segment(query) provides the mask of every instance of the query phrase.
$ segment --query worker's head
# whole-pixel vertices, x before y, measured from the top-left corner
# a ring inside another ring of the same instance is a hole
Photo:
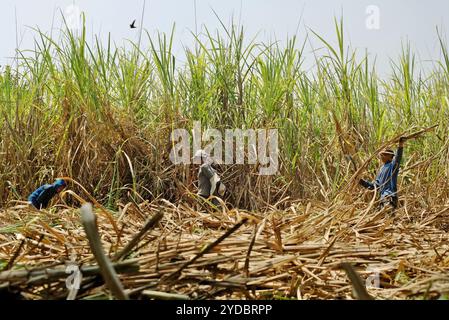
[[[197,150],[195,154],[192,159],[193,159],[193,164],[195,165],[208,164],[212,164],[213,162],[213,160],[206,151],[205,151],[201,149],[199,150]]]
[[[53,185],[56,187],[56,190],[58,193],[62,191],[67,185],[66,181],[62,179],[57,179],[54,183]]]
[[[383,163],[387,163],[393,160],[393,159],[395,155],[394,151],[390,149],[384,149],[379,153],[379,157],[380,159]]]

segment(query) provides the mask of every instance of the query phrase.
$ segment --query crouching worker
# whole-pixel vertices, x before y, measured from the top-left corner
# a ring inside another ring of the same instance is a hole
[[[198,195],[203,198],[207,199],[211,196],[218,197],[222,198],[225,194],[226,188],[216,171],[213,167],[214,160],[203,150],[198,150],[193,157],[193,161],[194,165],[198,168]],[[211,202],[216,206],[220,206],[220,202],[216,198],[212,198]]]
[[[62,191],[67,185],[64,179],[58,179],[52,184],[46,184],[41,186],[32,193],[28,198],[29,203],[37,209],[39,210],[42,209],[47,208],[50,201],[54,196]]]
[[[403,148],[406,138],[400,138],[398,148],[396,153],[390,149],[385,149],[379,153],[379,158],[383,164],[374,182],[370,182],[363,179],[358,182],[364,187],[371,190],[375,189],[380,195],[380,209],[390,204],[394,211],[398,205],[397,184],[397,180],[401,161],[403,153]]]

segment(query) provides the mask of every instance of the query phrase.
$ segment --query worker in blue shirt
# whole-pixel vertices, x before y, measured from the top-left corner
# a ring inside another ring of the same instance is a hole
[[[58,179],[52,184],[46,184],[41,186],[37,189],[28,197],[28,201],[38,210],[45,208],[47,208],[50,201],[54,196],[60,192],[67,186],[66,182],[62,179]]]
[[[372,182],[361,179],[360,184],[364,187],[371,190],[375,189],[380,195],[380,206],[381,208],[388,204],[390,204],[395,210],[398,204],[397,185],[397,180],[401,161],[403,153],[403,148],[406,138],[400,138],[396,155],[392,149],[385,149],[378,154],[383,164],[374,182]]]

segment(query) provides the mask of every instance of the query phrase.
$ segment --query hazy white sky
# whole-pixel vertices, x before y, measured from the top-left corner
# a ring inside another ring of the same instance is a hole
[[[301,15],[302,18],[298,34],[300,42],[305,39],[305,33],[308,27],[335,44],[334,16],[339,17],[343,11],[346,35],[352,47],[363,52],[367,49],[371,56],[377,56],[377,66],[381,73],[389,70],[389,58],[397,58],[401,49],[401,41],[409,40],[413,49],[427,67],[431,63],[426,61],[439,58],[438,40],[436,30],[437,26],[441,28],[446,39],[449,33],[449,0],[308,0],[304,1],[296,0],[196,0],[196,12],[198,29],[205,24],[210,31],[220,27],[219,22],[213,13],[213,9],[228,24],[233,15],[235,23],[241,21],[246,30],[247,39],[251,38],[259,32],[258,39],[262,41],[273,39],[283,40],[289,35],[295,34]],[[32,49],[34,33],[30,28],[37,27],[49,33],[53,24],[53,34],[57,34],[61,24],[60,10],[65,11],[73,4],[86,14],[87,28],[90,36],[93,32],[104,37],[109,33],[117,45],[121,45],[128,39],[138,41],[138,29],[130,29],[129,25],[133,19],[137,19],[136,26],[142,25],[153,35],[156,30],[169,32],[173,23],[176,23],[175,44],[175,53],[182,62],[182,45],[192,46],[193,38],[190,32],[195,30],[195,12],[194,0],[146,0],[146,8],[143,22],[141,19],[143,0],[132,0],[126,1],[108,0],[2,0],[0,6],[0,28],[1,32],[0,51],[0,66],[10,62],[15,52],[17,34],[21,49]],[[378,6],[378,29],[376,29],[375,14],[366,12],[369,5]],[[307,48],[307,55],[312,57],[311,49]],[[370,25],[373,29],[367,28],[367,18]],[[18,32],[16,33],[16,15]],[[319,46],[315,40],[314,45]]]

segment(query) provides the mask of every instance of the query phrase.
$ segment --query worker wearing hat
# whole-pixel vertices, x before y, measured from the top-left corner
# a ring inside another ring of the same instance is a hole
[[[58,179],[52,184],[46,184],[41,186],[32,193],[28,198],[29,203],[39,210],[45,208],[47,208],[50,201],[53,197],[64,189],[68,184],[62,179]]]
[[[226,189],[215,169],[213,167],[214,160],[210,157],[208,153],[200,149],[195,154],[193,158],[194,164],[199,166],[198,171],[198,195],[203,198],[207,199],[211,196],[219,197],[223,197],[225,193]],[[215,198],[212,198],[211,202],[215,205],[219,205],[219,201]]]
[[[360,184],[364,187],[371,190],[376,189],[380,195],[381,202],[380,206],[383,207],[389,203],[394,209],[397,208],[398,203],[397,188],[397,180],[401,161],[403,153],[403,148],[406,138],[400,138],[398,148],[396,153],[390,149],[384,149],[379,154],[380,159],[383,164],[374,182],[372,182],[361,179]]]

